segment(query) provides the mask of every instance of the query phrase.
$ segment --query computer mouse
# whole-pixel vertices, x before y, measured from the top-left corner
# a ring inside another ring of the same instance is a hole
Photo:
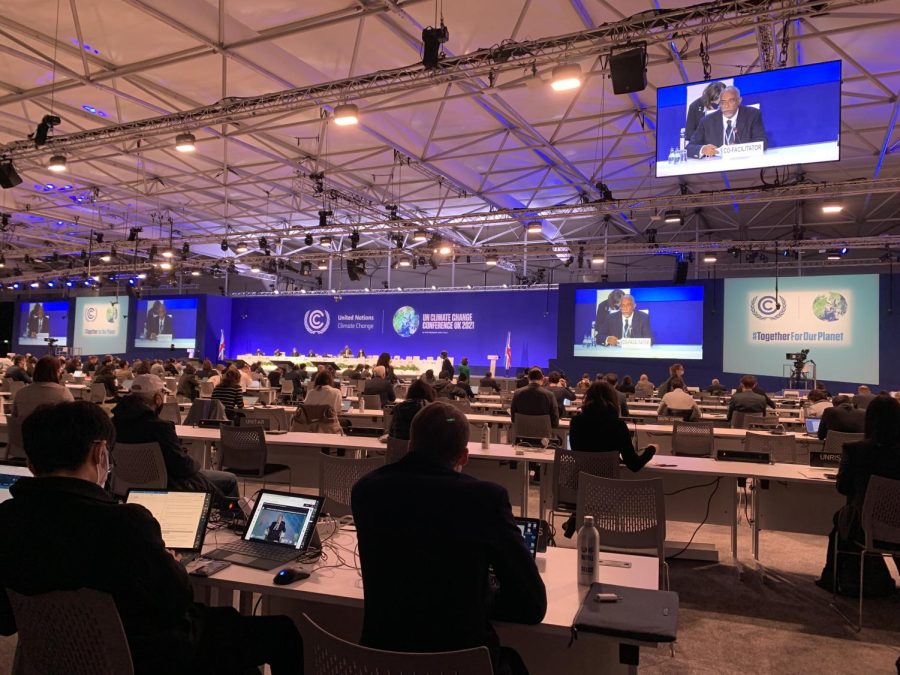
[[[310,577],[310,573],[300,569],[285,568],[276,573],[273,579],[273,583],[276,585],[287,585],[297,581],[305,579]]]

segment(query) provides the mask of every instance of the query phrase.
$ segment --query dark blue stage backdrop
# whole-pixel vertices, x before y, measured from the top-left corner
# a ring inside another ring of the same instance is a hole
[[[277,348],[289,353],[295,346],[303,355],[313,348],[318,354],[337,354],[348,344],[355,354],[361,347],[369,356],[387,350],[391,355],[432,357],[445,350],[452,354],[456,363],[464,356],[474,365],[486,366],[489,353],[499,355],[498,372],[503,373],[505,347],[510,334],[513,368],[546,363],[556,355],[557,293],[545,290],[521,291],[480,291],[445,293],[351,295],[336,303],[330,296],[310,296],[234,298],[232,302],[232,340],[227,349],[229,357],[260,350],[269,355]]]

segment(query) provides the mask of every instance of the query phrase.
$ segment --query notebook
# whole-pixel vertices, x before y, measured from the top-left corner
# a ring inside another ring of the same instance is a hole
[[[32,476],[31,472],[25,467],[13,466],[0,466],[0,503],[11,498],[10,487],[20,478],[24,476]]]
[[[261,490],[251,513],[247,529],[242,539],[228,544],[204,554],[204,557],[221,560],[244,566],[267,570],[273,569],[297,558],[309,548],[315,534],[318,517],[324,501],[322,497],[275,491]]]
[[[130,489],[126,497],[126,504],[138,504],[146,508],[159,523],[166,548],[171,549],[181,554],[199,554],[202,547],[209,519],[212,501],[212,492],[191,492],[145,489]]]

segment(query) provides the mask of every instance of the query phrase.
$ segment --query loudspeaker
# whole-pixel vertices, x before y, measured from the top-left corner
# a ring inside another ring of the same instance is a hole
[[[614,94],[620,95],[644,90],[647,85],[646,58],[646,45],[642,45],[617,52],[611,52],[609,58],[609,64]]]
[[[23,181],[16,171],[11,161],[0,162],[0,187],[7,189],[14,187],[20,184]]]
[[[679,285],[684,284],[687,279],[689,265],[688,261],[678,260],[676,263],[673,280],[674,284]]]

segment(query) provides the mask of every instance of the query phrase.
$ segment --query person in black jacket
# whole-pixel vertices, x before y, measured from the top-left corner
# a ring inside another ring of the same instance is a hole
[[[25,356],[21,355],[16,355],[13,359],[13,365],[6,370],[4,377],[15,381],[19,381],[28,384],[32,384],[32,378],[29,376],[24,367],[25,363]]]
[[[374,377],[370,380],[366,381],[363,391],[363,395],[379,395],[381,399],[381,403],[382,409],[387,403],[396,401],[396,396],[393,385],[386,377],[386,372],[384,366],[377,366],[373,369]]]
[[[510,418],[514,422],[516,414],[531,415],[550,415],[551,428],[557,428],[559,424],[559,408],[553,394],[547,389],[543,387],[543,374],[540,368],[534,368],[528,370],[528,378],[529,382],[527,386],[517,389],[512,398],[510,406]]]
[[[143,506],[118,504],[102,487],[110,470],[110,450],[116,435],[107,413],[93,403],[78,401],[40,408],[23,423],[24,448],[35,477],[23,477],[11,487],[12,498],[0,504],[0,538],[16,544],[0,546],[0,586],[25,595],[89,588],[110,594],[121,618],[137,675],[185,673],[237,675],[268,662],[274,675],[295,674],[303,670],[302,641],[292,621],[286,617],[243,617],[230,607],[213,608],[193,603],[193,591],[186,570],[166,548],[159,524]],[[5,592],[0,594],[0,634],[11,635],[18,630]]]
[[[494,392],[499,393],[501,390],[500,385],[490,372],[487,372],[481,379],[479,383],[479,388],[491,388]]]
[[[447,351],[442,351],[440,355],[442,362],[440,372],[448,372],[450,377],[447,379],[452,379],[455,373],[454,367],[449,359]]]
[[[559,372],[553,370],[548,377],[548,389],[556,401],[558,407],[559,415],[561,418],[566,416],[565,405],[565,400],[576,401],[576,395],[566,384],[562,379]]]
[[[517,653],[501,646],[490,619],[529,624],[540,623],[546,611],[546,589],[514,519],[506,488],[459,472],[468,460],[469,425],[464,415],[449,404],[437,402],[425,406],[412,421],[409,453],[398,462],[384,466],[362,477],[352,489],[351,502],[357,532],[364,591],[363,645],[386,650],[431,652],[488,646],[496,675],[517,675],[528,672]],[[416,565],[397,565],[396,542],[416,540]],[[498,580],[496,587],[488,581],[491,566]]]
[[[865,438],[861,441],[844,444],[836,482],[837,491],[847,497],[847,504],[833,516],[834,527],[829,536],[826,563],[817,585],[832,591],[834,577],[834,545],[841,551],[859,551],[858,542],[864,542],[865,535],[862,529],[861,515],[870,477],[879,476],[900,481],[900,402],[886,394],[875,397],[869,404],[865,412]],[[893,593],[895,585],[882,558],[878,556],[868,556],[865,565],[865,595],[887,595]],[[857,595],[859,578],[858,556],[838,557],[838,589],[841,593]],[[893,556],[895,564],[900,572],[900,552]]]
[[[832,407],[825,409],[822,413],[821,419],[817,434],[820,440],[824,440],[829,430],[850,433],[863,433],[865,428],[866,411],[854,408],[850,397],[840,394],[832,399]]]
[[[198,463],[182,446],[173,422],[164,420],[159,417],[166,391],[163,383],[155,374],[138,375],[133,382],[131,394],[121,399],[113,410],[113,421],[119,443],[159,443],[168,475],[168,488],[174,490],[211,490],[220,497],[239,498],[237,476],[228,472],[201,469]]]
[[[409,388],[405,399],[394,407],[389,432],[389,436],[402,440],[409,440],[411,423],[416,414],[426,405],[435,400],[435,391],[425,380],[417,379]]]

